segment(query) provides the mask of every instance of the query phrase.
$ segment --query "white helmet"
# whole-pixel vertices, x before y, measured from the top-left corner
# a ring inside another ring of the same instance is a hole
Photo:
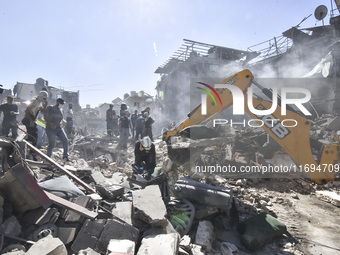
[[[141,142],[143,147],[147,150],[150,150],[151,148],[152,142],[149,136],[145,136],[147,137],[143,137]]]
[[[47,99],[48,97],[48,92],[44,91],[41,91],[39,95],[41,97],[44,99]]]

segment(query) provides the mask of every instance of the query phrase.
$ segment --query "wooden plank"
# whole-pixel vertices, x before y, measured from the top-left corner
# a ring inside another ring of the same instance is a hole
[[[99,213],[91,211],[86,208],[71,202],[67,200],[57,196],[49,192],[45,191],[45,192],[50,199],[51,200],[56,204],[66,208],[70,210],[74,211],[85,217],[91,219],[95,219]]]
[[[28,142],[26,142],[27,146],[45,160],[56,167],[67,175],[75,181],[80,185],[89,191],[96,193],[96,191],[91,187],[84,182],[72,173],[71,172],[67,170],[55,161],[42,152],[34,146]]]

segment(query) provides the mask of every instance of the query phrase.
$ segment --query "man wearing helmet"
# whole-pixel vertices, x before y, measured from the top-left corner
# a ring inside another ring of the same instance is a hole
[[[141,174],[143,170],[148,172],[148,174],[146,178],[148,180],[150,179],[156,165],[156,158],[155,147],[150,138],[150,137],[146,136],[140,141],[136,142],[135,147],[134,153],[135,155],[135,162],[133,166],[135,170]]]
[[[38,134],[37,133],[37,126],[35,122],[36,119],[39,112],[39,110],[42,114],[44,112],[46,108],[48,103],[47,101],[48,93],[45,91],[41,91],[39,95],[33,99],[26,109],[24,119],[23,117],[22,122],[26,127],[28,138],[27,136],[27,141],[31,143],[32,145],[36,146]]]

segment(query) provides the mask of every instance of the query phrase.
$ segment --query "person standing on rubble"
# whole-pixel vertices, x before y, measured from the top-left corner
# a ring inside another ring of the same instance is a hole
[[[131,122],[133,130],[132,131],[132,137],[136,136],[135,135],[135,127],[136,121],[138,117],[138,110],[135,110],[133,114],[131,116]]]
[[[127,111],[127,109],[128,109],[126,104],[124,103],[122,103],[120,107],[120,117],[124,117],[125,111]]]
[[[71,103],[69,103],[69,106],[66,112],[66,125],[65,130],[68,137],[70,137],[72,135],[73,129],[73,114],[74,116],[73,109],[73,104]]]
[[[145,120],[143,116],[141,115],[143,114],[139,114],[139,115],[136,121],[135,126],[136,133],[135,135],[135,139],[138,140],[140,136],[142,139],[142,132],[144,128]]]
[[[135,153],[135,162],[132,166],[137,173],[142,174],[143,172],[147,172],[146,180],[150,180],[152,173],[153,173],[156,166],[156,157],[155,146],[152,142],[150,138],[147,136],[143,137],[141,141],[137,141],[135,144],[134,155]]]
[[[115,121],[114,117],[116,114],[114,110],[113,109],[114,105],[112,104],[111,103],[108,110],[107,108],[106,114],[107,130],[107,135],[110,137],[114,136],[113,135],[114,125],[114,121]]]
[[[17,129],[18,130],[16,117],[19,113],[18,106],[13,102],[14,100],[13,96],[7,96],[7,103],[3,104],[0,105],[0,115],[2,111],[4,114],[4,116],[2,124],[2,135],[7,137],[9,134],[11,129],[12,134],[11,138],[16,139],[18,135]]]
[[[38,115],[37,116],[36,122],[37,126],[37,142],[36,147],[40,150],[45,143],[46,141],[46,123],[44,117],[44,115],[39,111]]]
[[[56,141],[56,137],[58,137],[62,143],[63,145],[63,158],[67,161],[69,161],[68,154],[68,140],[66,135],[64,131],[61,126],[61,123],[63,119],[63,115],[59,107],[65,103],[63,99],[59,97],[56,101],[56,105],[54,106],[50,106],[45,110],[44,115],[46,123],[46,132],[49,144],[47,150],[47,154],[50,158],[51,157],[53,148],[55,147]]]
[[[35,123],[37,116],[39,112],[44,113],[45,110],[47,106],[48,102],[47,103],[48,93],[45,91],[41,91],[39,95],[31,101],[31,102],[27,107],[25,111],[25,115],[23,119],[22,120],[22,124],[24,124],[26,128],[27,132],[27,141],[31,143],[34,146],[36,146],[38,137],[37,124]]]
[[[145,112],[144,115],[145,120],[144,127],[142,134],[142,137],[144,137],[148,136],[151,140],[152,142],[153,140],[152,129],[152,125],[155,121],[150,117],[148,112]]]
[[[125,111],[124,116],[120,118],[119,122],[119,126],[120,134],[119,141],[117,147],[118,149],[127,150],[127,146],[129,134],[130,134],[129,131],[130,129],[132,132],[132,127],[131,122],[129,118],[130,114],[128,111]]]

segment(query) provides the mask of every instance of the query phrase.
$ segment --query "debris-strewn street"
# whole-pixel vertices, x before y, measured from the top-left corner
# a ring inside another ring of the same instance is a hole
[[[116,150],[117,139],[104,139],[100,137],[77,135],[71,144],[70,161],[66,162],[62,157],[62,148],[58,147],[52,160],[44,155],[45,149],[38,153],[38,161],[25,159],[25,142],[18,143],[6,138],[1,139],[2,151],[12,147],[13,154],[7,155],[3,154],[2,162],[9,165],[0,180],[1,204],[1,254],[223,254],[337,254],[340,249],[336,238],[340,228],[337,218],[340,214],[340,183],[336,181],[321,186],[305,178],[284,179],[262,178],[231,178],[226,175],[196,173],[194,166],[174,164],[168,157],[166,144],[159,137],[154,140],[158,162],[152,178],[148,181],[140,174],[134,173],[131,166],[134,162],[134,139],[130,139],[127,151]],[[217,141],[215,145],[208,144],[198,158],[199,162],[213,160],[254,165],[267,160],[273,164],[287,154],[279,148],[271,149],[271,153],[264,152],[267,144],[259,142],[264,133],[249,130],[236,132],[222,143]],[[314,132],[325,138],[320,131],[335,118],[323,116],[323,121]],[[245,147],[241,144],[252,144]],[[225,152],[221,158],[221,151]]]
[[[0,20],[1,27],[0,100],[0,255],[302,255],[340,255],[340,75],[340,0],[331,0],[329,6],[308,1],[152,1],[148,0],[118,1],[51,1],[47,4],[26,0],[18,4],[2,0]],[[164,62],[164,58],[179,40],[184,40],[178,49]],[[257,43],[259,36],[270,36],[269,40]],[[193,36],[198,40],[185,39],[181,36]],[[286,29],[274,35],[275,28]],[[159,75],[152,83],[151,75]]]

